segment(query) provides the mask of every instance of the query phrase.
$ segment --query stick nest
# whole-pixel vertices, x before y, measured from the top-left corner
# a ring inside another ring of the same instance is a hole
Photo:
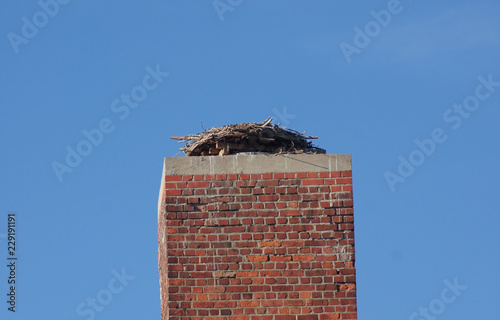
[[[318,138],[315,136],[306,136],[294,130],[288,129],[284,127],[280,127],[280,124],[275,125],[271,124],[273,118],[269,117],[264,121],[260,123],[243,123],[208,129],[202,133],[183,136],[172,136],[172,139],[179,140],[187,143],[180,150],[187,156],[229,155],[244,152],[289,153],[325,153],[325,150],[314,146],[310,140]]]

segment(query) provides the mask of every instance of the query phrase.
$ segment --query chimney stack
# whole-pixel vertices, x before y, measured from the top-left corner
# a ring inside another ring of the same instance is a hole
[[[300,320],[357,319],[352,182],[351,155],[319,154],[240,154],[217,156],[174,157],[165,159],[158,208],[159,242],[159,267],[162,320],[204,319],[221,320]]]

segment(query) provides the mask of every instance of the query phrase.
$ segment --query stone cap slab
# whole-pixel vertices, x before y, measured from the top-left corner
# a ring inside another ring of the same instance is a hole
[[[164,175],[205,174],[241,174],[287,172],[301,172],[344,171],[351,170],[351,156],[348,154],[254,154],[234,154],[236,155],[218,156],[166,157],[164,164]]]

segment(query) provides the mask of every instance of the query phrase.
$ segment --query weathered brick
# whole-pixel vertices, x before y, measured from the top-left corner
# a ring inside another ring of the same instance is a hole
[[[275,240],[273,241],[261,241],[259,244],[260,247],[279,247],[281,245],[281,241]]]
[[[269,257],[270,256],[264,255],[252,255],[254,256],[249,256],[247,257],[247,261],[254,262],[261,262],[268,261]]]
[[[237,277],[257,277],[258,275],[258,271],[238,271],[237,273]]]
[[[318,320],[318,315],[314,315],[310,314],[312,315],[298,315],[297,320]]]
[[[310,261],[314,260],[314,256],[312,255],[296,255],[292,257],[293,261]]]

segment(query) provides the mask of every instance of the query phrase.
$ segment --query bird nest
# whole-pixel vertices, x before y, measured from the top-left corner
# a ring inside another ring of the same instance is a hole
[[[276,125],[270,124],[273,118],[271,117],[260,123],[243,123],[208,129],[204,130],[203,133],[183,136],[172,136],[171,138],[186,143],[180,150],[187,156],[229,155],[244,152],[287,153],[325,153],[325,150],[314,146],[310,140],[318,138],[315,136],[306,136],[302,133]]]

